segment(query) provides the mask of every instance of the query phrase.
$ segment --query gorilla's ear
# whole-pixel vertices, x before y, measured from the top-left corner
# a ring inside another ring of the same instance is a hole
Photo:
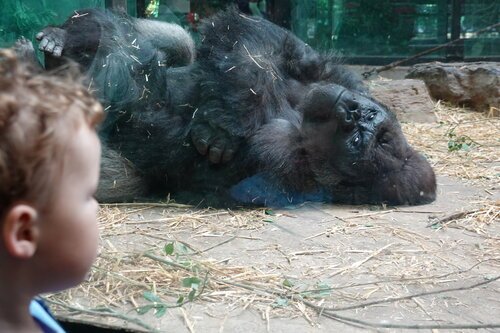
[[[303,114],[304,123],[314,123],[328,121],[335,115],[334,108],[345,89],[339,86],[319,86],[314,88],[307,94],[299,108]]]

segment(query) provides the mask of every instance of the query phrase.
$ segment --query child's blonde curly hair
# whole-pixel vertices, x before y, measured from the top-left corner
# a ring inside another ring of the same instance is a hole
[[[94,129],[103,117],[102,107],[90,94],[82,84],[81,77],[76,69],[67,68],[59,73],[45,74],[28,62],[18,58],[13,50],[7,49],[0,50],[0,219],[12,203],[20,200],[35,204],[42,208],[49,202],[52,192],[51,187],[57,187],[56,178],[62,164],[62,156],[68,139],[83,123]]]

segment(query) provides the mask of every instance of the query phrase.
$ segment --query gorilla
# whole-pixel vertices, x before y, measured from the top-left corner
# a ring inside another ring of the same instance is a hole
[[[123,14],[93,9],[80,10],[59,27],[48,26],[38,34],[39,48],[45,52],[45,68],[54,69],[69,59],[76,61],[87,75],[89,87],[105,106],[107,117],[100,131],[104,151],[101,182],[98,198],[102,201],[125,201],[147,195],[172,193],[177,200],[191,202],[204,198],[206,204],[252,203],[263,205],[285,205],[310,200],[358,204],[368,203],[407,204],[413,205],[433,202],[436,194],[435,175],[428,161],[408,144],[393,113],[371,97],[360,79],[345,67],[334,54],[317,52],[288,31],[264,19],[246,16],[232,6],[203,21],[201,28],[202,42],[196,47],[186,31],[177,25],[129,17]]]

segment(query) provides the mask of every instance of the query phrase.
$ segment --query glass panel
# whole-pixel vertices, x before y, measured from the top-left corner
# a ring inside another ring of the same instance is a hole
[[[405,56],[414,54],[439,43],[445,42],[447,30],[447,12],[448,8],[446,0],[423,1],[367,0],[323,0],[307,1],[294,0],[292,19],[292,29],[295,33],[314,47],[324,49],[334,49],[346,55],[353,56]]]
[[[145,13],[140,13],[139,17],[140,16],[152,19],[175,23],[185,26],[188,24],[187,19],[188,14],[191,10],[191,1],[187,0],[146,0]]]
[[[199,42],[200,38],[198,27],[201,20],[210,16],[220,10],[224,9],[232,1],[216,0],[145,0],[145,8],[143,13],[138,13],[138,16],[172,23],[176,23],[182,26],[188,31],[189,31],[196,42]]]
[[[75,10],[83,8],[96,7],[104,8],[104,0],[88,0],[66,1],[32,0],[6,0],[0,8],[0,16],[1,20],[0,29],[0,47],[7,47],[12,45],[21,35],[33,41],[36,33],[49,24],[60,24],[66,20],[71,13]]]
[[[349,57],[373,58],[406,57],[445,43],[452,38],[452,4],[459,0],[316,0],[267,0],[268,17],[272,18],[278,13],[280,18],[279,23],[289,25],[293,32],[316,49],[335,50]],[[51,24],[60,24],[76,9],[91,7],[104,8],[106,3],[123,3],[127,8],[128,13],[133,16],[146,17],[180,24],[192,32],[194,37],[198,39],[197,28],[200,20],[207,17],[231,3],[240,0],[141,0],[142,11],[137,13],[137,0],[84,0],[62,1],[36,0],[6,0],[0,8],[0,47],[8,47],[21,35],[33,40],[35,33],[45,26]],[[500,32],[499,28],[477,36],[473,32],[499,22],[500,0],[463,0],[455,22],[455,36],[459,33],[465,40],[462,46],[458,44],[455,48],[443,49],[425,57],[443,59],[447,55],[454,55],[459,57],[472,58],[492,56],[500,57]],[[288,17],[288,8],[292,9]]]
[[[496,23],[500,22],[499,12],[500,10],[500,2],[497,0],[470,0],[465,3],[463,16],[461,18],[461,25],[462,37],[467,38],[464,42],[464,54],[465,58],[487,56],[500,56],[500,27],[476,36],[474,32],[483,29]]]

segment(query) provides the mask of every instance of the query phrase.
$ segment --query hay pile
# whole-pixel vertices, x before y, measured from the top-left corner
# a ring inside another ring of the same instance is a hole
[[[416,149],[424,153],[431,162],[437,174],[453,176],[462,179],[485,184],[498,185],[500,170],[500,117],[493,117],[488,114],[476,112],[461,108],[451,106],[438,102],[435,107],[435,113],[439,122],[430,124],[403,124],[403,130],[409,141]]]
[[[191,237],[224,237],[229,229],[254,230],[264,226],[266,214],[264,210],[239,211],[237,212],[208,209],[199,210],[192,207],[173,203],[161,204],[106,205],[100,206],[99,223],[102,247],[87,282],[74,289],[49,296],[45,300],[61,313],[75,313],[116,317],[133,323],[148,330],[154,331],[148,324],[116,310],[130,304],[139,315],[151,311],[160,316],[169,308],[179,307],[186,303],[200,298],[204,301],[221,303],[234,302],[235,298],[241,298],[242,303],[247,296],[249,302],[255,301],[255,291],[252,286],[261,286],[266,287],[279,285],[278,274],[265,274],[249,267],[228,265],[224,260],[215,260],[203,254],[218,246],[239,238],[252,238],[241,236],[230,236],[227,240],[203,249],[197,249],[185,242],[173,238],[172,233],[181,233],[185,231]],[[159,212],[157,218],[145,219],[141,213],[153,209]],[[232,290],[231,286],[244,286],[239,290]]]

